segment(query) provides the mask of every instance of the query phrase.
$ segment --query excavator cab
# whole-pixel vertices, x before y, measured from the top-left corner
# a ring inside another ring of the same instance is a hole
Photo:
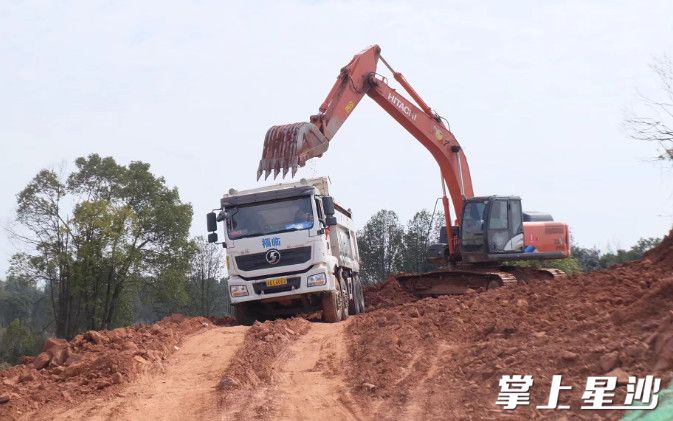
[[[524,252],[523,216],[520,198],[515,196],[490,196],[488,197],[477,197],[466,200],[463,207],[460,229],[460,252],[463,261],[475,262],[480,261],[494,261],[510,259]]]

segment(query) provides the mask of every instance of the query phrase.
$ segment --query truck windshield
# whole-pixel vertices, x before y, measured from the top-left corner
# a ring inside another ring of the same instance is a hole
[[[242,205],[227,209],[227,227],[229,238],[233,240],[243,238],[290,231],[309,229],[314,226],[314,219],[310,196],[306,196]]]

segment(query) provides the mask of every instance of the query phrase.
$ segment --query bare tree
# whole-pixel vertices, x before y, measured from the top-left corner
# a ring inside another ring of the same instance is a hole
[[[642,114],[634,114],[626,118],[626,123],[630,136],[634,139],[656,143],[659,151],[658,159],[673,161],[673,63],[670,58],[664,57],[655,61],[651,66],[658,78],[663,92],[663,99],[657,100],[641,95],[641,100],[647,112]]]

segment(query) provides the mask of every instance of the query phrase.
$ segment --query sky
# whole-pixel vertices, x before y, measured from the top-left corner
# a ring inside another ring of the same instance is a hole
[[[432,108],[445,117],[467,155],[476,195],[521,195],[524,209],[546,211],[570,225],[576,243],[606,250],[630,246],[641,237],[664,236],[673,223],[673,168],[653,159],[657,152],[653,144],[631,141],[623,125],[624,116],[638,104],[639,95],[656,96],[659,88],[650,66],[656,58],[673,52],[673,1],[580,1],[437,1],[230,1],[0,1],[0,221],[5,229],[15,218],[16,194],[43,168],[71,171],[75,158],[93,153],[113,157],[123,165],[135,160],[151,163],[151,171],[164,177],[194,209],[193,235],[205,235],[205,213],[218,206],[223,191],[256,187],[256,171],[266,130],[272,125],[306,121],[318,109],[341,68],[359,51],[376,42],[388,62],[404,75]],[[441,193],[438,167],[427,151],[370,99],[364,98],[334,138],[327,153],[300,170],[297,177],[328,175],[335,200],[352,210],[358,227],[379,209],[392,209],[404,223],[419,209],[431,209]],[[0,277],[19,246],[0,234]]]

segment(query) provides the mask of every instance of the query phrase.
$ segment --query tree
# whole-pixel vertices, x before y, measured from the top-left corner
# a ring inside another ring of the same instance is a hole
[[[433,215],[424,209],[418,212],[408,221],[403,234],[403,245],[401,259],[401,270],[407,272],[424,272],[432,269],[433,265],[427,262],[427,249],[430,244],[438,241],[439,233],[444,221],[441,213]]]
[[[222,315],[217,313],[228,312],[228,294],[225,287],[223,291],[223,284],[227,283],[223,280],[225,273],[225,259],[222,247],[220,245],[206,242],[203,237],[199,236],[194,239],[196,250],[191,261],[191,273],[189,281],[190,309],[190,313],[203,316],[207,316]]]
[[[596,248],[585,248],[575,245],[571,246],[571,253],[573,257],[578,263],[580,267],[582,272],[589,272],[600,269],[602,268],[601,257],[601,252]]]
[[[641,259],[644,253],[657,245],[662,241],[658,238],[640,238],[637,243],[628,250],[622,249],[618,249],[614,252],[610,252],[603,254],[600,258],[600,262],[601,268],[606,268],[616,264],[620,264]]]
[[[642,104],[647,110],[646,115],[634,115],[626,119],[626,124],[633,139],[651,142],[655,143],[659,151],[658,159],[673,161],[673,64],[670,58],[665,57],[658,60],[651,66],[658,78],[665,98],[656,100],[645,97],[642,97]]]
[[[391,273],[398,271],[401,267],[404,231],[395,212],[387,210],[381,210],[372,216],[358,234],[358,245],[362,266],[360,273],[361,279],[366,283],[375,283],[384,281]]]
[[[19,358],[24,355],[33,355],[38,353],[43,340],[41,336],[33,332],[28,324],[18,319],[14,319],[9,325],[0,342],[0,360],[9,362],[13,364],[17,362]]]
[[[188,235],[192,214],[191,206],[180,201],[177,189],[166,187],[164,178],[154,176],[146,163],[132,162],[127,166],[118,165],[111,157],[102,158],[95,154],[75,160],[76,170],[64,181],[51,170],[41,170],[17,196],[17,221],[22,229],[13,231],[16,237],[32,248],[32,252],[16,255],[12,262],[12,270],[31,279],[45,283],[54,317],[56,336],[71,337],[80,330],[108,328],[132,321],[131,306],[128,302],[128,291],[147,279],[167,283],[186,282],[192,248]]]
[[[614,265],[637,260],[642,258],[645,252],[655,247],[661,242],[661,238],[640,238],[634,246],[627,250],[623,249],[619,249],[605,253],[601,253],[601,251],[596,248],[589,249],[574,245],[572,248],[572,256],[579,264],[583,272],[589,272],[595,270],[607,268]]]

